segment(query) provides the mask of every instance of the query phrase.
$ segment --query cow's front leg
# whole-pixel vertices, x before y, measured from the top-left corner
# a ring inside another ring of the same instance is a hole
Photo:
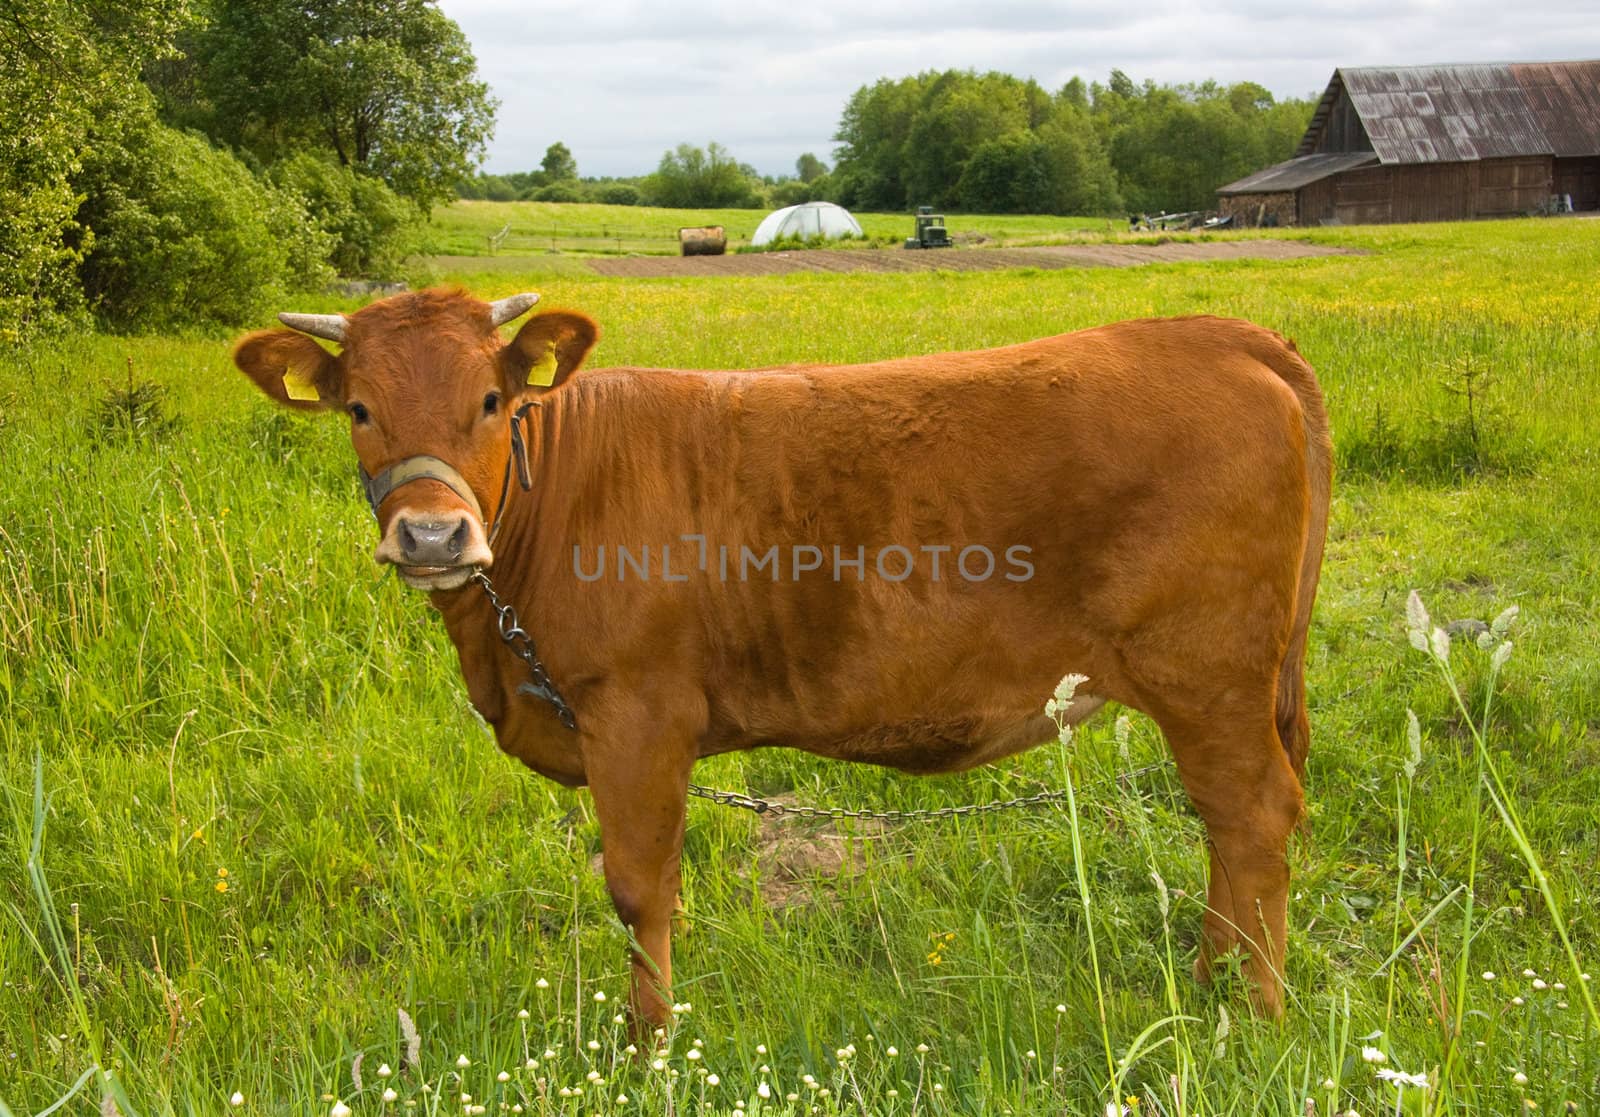
[[[672,740],[652,739],[647,719],[619,725],[614,738],[586,741],[585,759],[588,781],[600,824],[606,884],[622,923],[628,927],[637,945],[632,954],[631,1003],[635,1035],[644,1036],[670,1020],[671,996],[670,934],[680,886],[680,860],[685,821],[687,784],[694,757],[691,740],[681,733],[671,734]]]

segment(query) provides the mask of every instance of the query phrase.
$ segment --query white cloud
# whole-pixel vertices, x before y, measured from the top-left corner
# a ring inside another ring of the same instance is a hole
[[[1176,0],[1129,3],[1110,0],[908,0],[854,5],[837,0],[692,0],[685,4],[567,0],[441,0],[441,9],[460,24],[471,41],[482,74],[502,103],[487,167],[502,172],[536,168],[550,142],[566,142],[584,174],[632,175],[651,171],[664,151],[681,143],[719,142],[766,174],[792,173],[795,159],[807,150],[832,163],[833,135],[846,100],[861,85],[931,69],[968,68],[1030,76],[1052,90],[1074,76],[1103,82],[1114,67],[1141,81],[1255,80],[1281,97],[1319,94],[1336,66],[1600,58],[1600,26],[1589,0],[1556,0],[1532,6],[1434,0],[1316,0],[1295,7],[1276,0],[1219,0],[1204,7]]]

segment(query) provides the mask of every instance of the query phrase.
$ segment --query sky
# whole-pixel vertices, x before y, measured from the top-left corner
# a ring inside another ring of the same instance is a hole
[[[1278,97],[1319,96],[1335,67],[1600,58],[1600,20],[1594,0],[1540,0],[1534,3],[1474,0],[1214,0],[1202,6],[1173,0],[723,0],[439,0],[441,9],[461,26],[501,107],[484,169],[496,173],[537,169],[549,144],[559,141],[570,147],[584,176],[631,176],[652,172],[664,152],[685,141],[702,147],[713,140],[765,175],[793,175],[797,156],[810,151],[832,166],[835,133],[845,101],[861,86],[926,70],[958,69],[995,70],[1033,79],[1052,92],[1074,76],[1103,83],[1115,68],[1139,82],[1256,81]]]

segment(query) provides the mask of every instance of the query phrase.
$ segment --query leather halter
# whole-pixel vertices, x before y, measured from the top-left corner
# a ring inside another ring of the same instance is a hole
[[[448,462],[430,455],[417,455],[403,459],[374,476],[367,473],[364,467],[358,466],[364,493],[375,518],[384,499],[396,489],[415,481],[425,479],[437,481],[453,491],[468,505],[487,531],[487,546],[492,547],[503,521],[513,465],[516,469],[520,486],[525,492],[532,487],[526,446],[521,423],[536,402],[531,400],[513,414],[511,424],[512,451],[508,458],[495,518],[492,524],[484,519],[481,504],[465,478]]]

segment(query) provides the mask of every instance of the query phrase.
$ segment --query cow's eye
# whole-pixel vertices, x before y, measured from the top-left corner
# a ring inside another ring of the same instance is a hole
[[[483,403],[483,411],[486,416],[491,416],[497,413],[501,399],[499,392],[490,392],[485,397]]]
[[[348,409],[349,413],[356,424],[364,424],[368,422],[369,418],[369,413],[366,407],[358,402],[349,404]]]

